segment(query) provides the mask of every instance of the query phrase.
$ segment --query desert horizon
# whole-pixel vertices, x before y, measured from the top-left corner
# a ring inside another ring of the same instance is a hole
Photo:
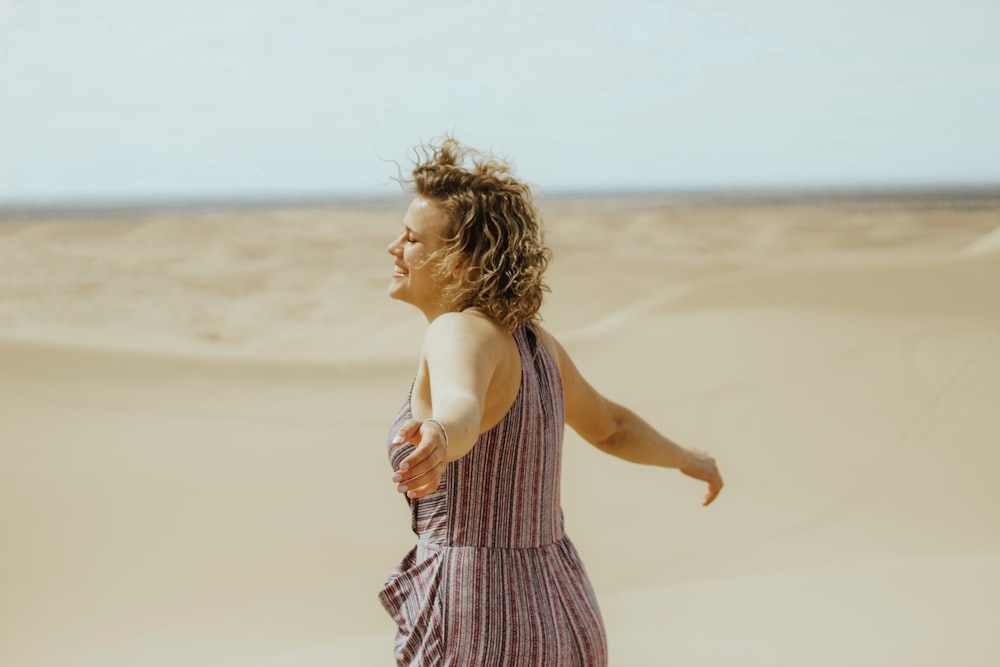
[[[995,208],[1000,202],[1000,182],[974,182],[789,184],[784,186],[740,185],[707,185],[700,187],[649,187],[627,188],[579,187],[570,189],[534,188],[539,202],[559,204],[606,202],[621,209],[627,202],[657,205],[666,208],[741,206],[782,206],[802,203],[811,206],[854,207],[865,204],[909,208]],[[340,191],[275,194],[222,194],[214,196],[138,196],[84,199],[0,199],[0,223],[52,218],[67,215],[83,219],[93,216],[139,216],[157,213],[260,210],[318,208],[380,207],[404,201],[410,195],[395,184],[387,183],[384,191]]]

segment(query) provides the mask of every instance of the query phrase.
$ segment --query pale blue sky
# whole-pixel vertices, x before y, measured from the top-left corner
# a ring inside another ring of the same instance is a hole
[[[0,202],[394,194],[393,168],[382,159],[405,160],[407,147],[451,129],[459,139],[514,158],[521,176],[545,190],[1000,183],[1000,2],[993,0],[839,0],[592,1],[414,2],[342,3],[328,0],[0,0]]]

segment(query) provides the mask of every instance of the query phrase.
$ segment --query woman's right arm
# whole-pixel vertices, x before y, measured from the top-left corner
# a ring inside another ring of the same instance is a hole
[[[707,483],[709,487],[702,504],[709,505],[722,489],[723,481],[713,458],[704,452],[683,447],[660,433],[630,409],[606,398],[587,382],[564,349],[554,336],[543,330],[543,340],[557,362],[562,378],[567,423],[586,441],[605,452],[631,462],[677,469],[686,475]]]

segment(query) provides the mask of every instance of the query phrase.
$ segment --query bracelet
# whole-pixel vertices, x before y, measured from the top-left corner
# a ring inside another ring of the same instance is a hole
[[[424,420],[424,423],[431,423],[437,426],[440,430],[444,439],[445,447],[447,451],[448,445],[448,437],[447,432],[444,426],[439,421],[432,419]]]

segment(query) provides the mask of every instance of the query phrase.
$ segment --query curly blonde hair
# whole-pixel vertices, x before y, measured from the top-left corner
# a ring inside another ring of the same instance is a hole
[[[458,309],[476,308],[510,331],[527,322],[537,320],[544,292],[549,290],[542,277],[551,258],[551,252],[544,244],[539,213],[533,201],[531,187],[513,177],[510,164],[491,155],[464,146],[449,135],[439,142],[414,147],[415,158],[412,178],[407,180],[416,194],[435,203],[445,215],[444,248],[438,251],[440,261],[436,268],[436,277],[442,289],[445,302]]]

